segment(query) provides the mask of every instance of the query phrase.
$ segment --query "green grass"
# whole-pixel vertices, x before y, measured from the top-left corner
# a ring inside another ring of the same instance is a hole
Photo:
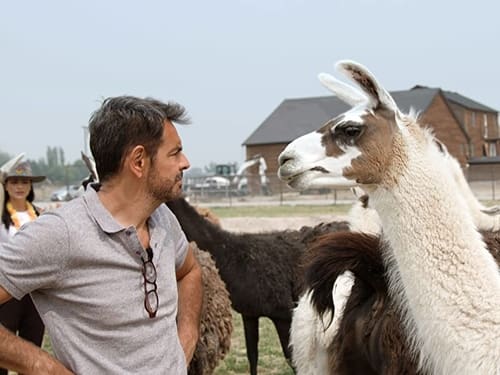
[[[287,363],[281,349],[277,333],[271,321],[266,318],[261,318],[259,328],[259,350],[258,373],[261,375],[292,375],[293,371]],[[215,370],[215,375],[225,375],[248,374],[249,369],[244,338],[243,327],[241,315],[233,311],[233,321],[234,329],[231,341],[231,349],[226,357]]]
[[[347,213],[352,205],[341,204],[336,205],[302,205],[262,206],[250,206],[214,207],[210,207],[210,209],[218,218],[241,217],[271,217],[294,216],[302,216],[325,215],[329,214],[334,215],[342,215]]]

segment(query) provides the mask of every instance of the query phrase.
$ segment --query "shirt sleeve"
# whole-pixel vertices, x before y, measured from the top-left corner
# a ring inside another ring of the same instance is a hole
[[[0,243],[0,285],[16,299],[20,299],[25,295],[37,289],[51,288],[56,285],[64,271],[68,250],[69,238],[66,223],[58,216],[51,213],[46,213],[34,221],[22,227],[8,242]]]
[[[185,235],[176,217],[170,210],[166,205],[164,205],[167,210],[170,223],[171,230],[175,249],[175,266],[177,270],[182,266],[186,258],[189,244]]]
[[[1,221],[0,224],[0,243],[8,242],[10,238],[9,239],[9,235],[8,231],[5,226]]]

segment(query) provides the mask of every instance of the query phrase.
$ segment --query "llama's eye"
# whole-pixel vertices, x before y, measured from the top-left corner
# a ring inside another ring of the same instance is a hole
[[[343,129],[343,133],[346,137],[350,138],[354,138],[356,137],[360,134],[361,130],[359,127],[351,126],[349,126]]]
[[[347,125],[337,127],[335,130],[333,135],[336,140],[343,143],[347,143],[352,144],[361,134],[363,130],[363,126],[356,124],[355,125],[351,124],[345,124]]]

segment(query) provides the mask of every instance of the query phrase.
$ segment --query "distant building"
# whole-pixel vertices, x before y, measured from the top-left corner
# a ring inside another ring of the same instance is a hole
[[[403,91],[396,91],[390,92],[399,107],[405,114],[412,108],[419,113],[420,122],[433,128],[435,134],[446,146],[451,154],[457,158],[463,167],[467,167],[470,161],[500,161],[500,141],[499,116],[498,111],[457,93],[443,90],[439,88],[430,88],[422,86],[416,86],[409,90]],[[268,167],[267,172],[272,180],[278,170],[277,157],[286,145],[298,137],[317,129],[328,120],[348,110],[349,106],[333,95],[331,96],[294,99],[285,99],[256,130],[244,141],[247,159],[256,154],[262,155],[265,159]],[[276,176],[274,184],[278,183]]]

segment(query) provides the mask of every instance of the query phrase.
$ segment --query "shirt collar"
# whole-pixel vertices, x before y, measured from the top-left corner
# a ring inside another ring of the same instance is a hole
[[[124,226],[117,222],[107,209],[104,206],[98,196],[97,192],[101,186],[98,184],[89,184],[83,197],[84,200],[88,208],[90,214],[105,233],[116,233],[125,229],[127,229]]]

